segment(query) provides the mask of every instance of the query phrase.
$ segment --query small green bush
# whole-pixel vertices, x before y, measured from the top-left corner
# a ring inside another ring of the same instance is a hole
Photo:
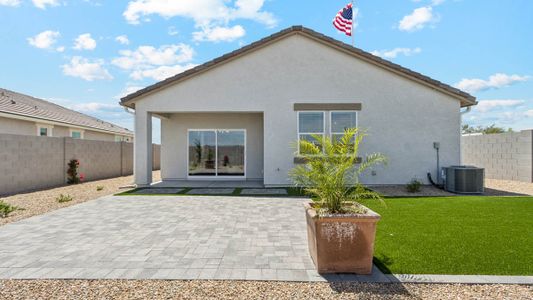
[[[60,194],[60,196],[56,198],[57,202],[62,203],[69,202],[73,200],[73,197],[67,194],[67,195]]]
[[[97,186],[96,189],[98,191],[102,191],[104,188],[104,186]]]
[[[412,179],[406,186],[406,188],[407,192],[411,193],[415,193],[420,192],[421,187],[422,183],[418,180],[416,179]]]
[[[9,216],[9,214],[15,211],[21,209],[17,207],[4,202],[0,200],[0,218],[5,218]]]

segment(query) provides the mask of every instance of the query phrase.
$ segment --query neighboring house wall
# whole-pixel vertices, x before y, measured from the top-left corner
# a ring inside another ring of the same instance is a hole
[[[37,136],[38,130],[38,125],[53,126],[52,131],[52,137],[71,137],[71,129],[79,131],[83,131],[83,139],[89,140],[108,141],[115,141],[115,136],[118,134],[112,133],[108,133],[87,129],[71,128],[67,126],[57,125],[52,125],[31,121],[0,117],[0,134],[13,134]],[[130,142],[133,142],[133,137],[130,137]]]
[[[133,174],[133,144],[112,142],[84,140],[78,140],[70,138],[43,137],[20,135],[0,134],[0,195],[8,194],[41,189],[62,185],[66,183],[66,174],[68,161],[75,158],[80,160],[80,172],[85,174],[86,180],[94,180]],[[159,157],[160,145],[154,145],[155,158]]]
[[[294,35],[190,78],[139,98],[135,105],[137,124],[143,124],[149,112],[263,112],[264,124],[264,184],[269,185],[285,185],[290,183],[287,174],[294,166],[294,149],[289,146],[297,139],[297,115],[293,108],[294,103],[362,103],[358,124],[360,128],[366,129],[369,135],[363,143],[362,153],[381,152],[389,158],[389,166],[376,168],[375,175],[365,175],[361,181],[368,184],[405,184],[414,177],[427,183],[426,175],[428,171],[436,172],[436,155],[432,142],[441,142],[440,156],[441,167],[460,163],[460,101],[446,94],[376,66],[300,35]],[[163,159],[163,175],[183,174],[184,166]],[[139,146],[138,158],[145,157],[144,146]],[[175,136],[175,143],[186,143],[185,139]],[[164,144],[173,137],[163,138],[163,147],[171,146]],[[161,134],[169,134],[164,127]]]
[[[187,153],[187,129],[246,129],[246,179],[263,179],[263,118],[261,113],[219,113],[213,114],[197,113],[190,113],[188,114],[172,114],[169,119],[162,119],[161,123],[162,163],[164,167],[162,169],[162,177],[165,179],[186,179],[188,170]]]
[[[37,135],[37,128],[35,123],[21,120],[12,119],[10,118],[0,117],[0,133],[10,134],[29,135]]]
[[[462,164],[475,166],[485,168],[485,175],[487,178],[528,182],[533,182],[533,130],[526,130],[516,133],[490,134],[488,135],[462,136],[461,152]]]

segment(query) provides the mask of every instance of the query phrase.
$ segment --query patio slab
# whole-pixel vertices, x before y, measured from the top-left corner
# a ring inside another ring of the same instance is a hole
[[[286,195],[288,194],[286,189],[274,189],[258,188],[250,189],[246,188],[248,189],[243,189],[240,194],[243,195]]]
[[[54,211],[0,227],[1,242],[0,247],[0,279],[16,278],[21,279],[191,279],[321,281],[327,280],[316,272],[308,252],[303,199],[217,196],[155,196],[110,196]]]

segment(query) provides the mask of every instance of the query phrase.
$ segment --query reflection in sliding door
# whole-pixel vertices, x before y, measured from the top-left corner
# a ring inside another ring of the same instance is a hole
[[[218,176],[245,176],[245,132],[242,130],[218,130],[217,133],[217,159],[217,172]]]
[[[216,135],[214,131],[190,131],[188,139],[189,139],[189,163],[189,176],[215,176],[216,174],[215,160],[216,148]]]

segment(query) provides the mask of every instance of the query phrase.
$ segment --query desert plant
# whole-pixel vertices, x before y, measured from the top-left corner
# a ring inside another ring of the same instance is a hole
[[[366,209],[357,201],[368,198],[382,200],[381,195],[366,188],[359,182],[359,176],[365,171],[378,164],[386,164],[387,160],[384,155],[377,153],[368,155],[361,160],[359,156],[359,146],[366,134],[356,128],[350,128],[345,130],[342,138],[334,140],[317,135],[313,136],[314,141],[300,140],[299,145],[300,153],[305,153],[306,163],[293,168],[289,174],[296,187],[301,187],[309,194],[313,196],[314,205],[320,214],[364,213]]]
[[[104,186],[97,186],[96,189],[98,191],[102,191],[104,188]]]
[[[78,174],[78,171],[80,163],[79,160],[75,159],[71,159],[68,164],[68,168],[67,173],[68,176],[67,181],[68,184],[78,184],[81,182],[80,177]]]
[[[16,206],[11,205],[1,200],[0,201],[0,218],[5,218],[9,216],[9,214],[15,211],[21,209]]]
[[[67,194],[68,195],[60,194],[56,199],[56,200],[58,203],[62,203],[69,202],[73,200],[73,197]]]
[[[422,183],[418,180],[416,179],[412,179],[406,186],[406,190],[410,193],[416,193],[420,191]]]

